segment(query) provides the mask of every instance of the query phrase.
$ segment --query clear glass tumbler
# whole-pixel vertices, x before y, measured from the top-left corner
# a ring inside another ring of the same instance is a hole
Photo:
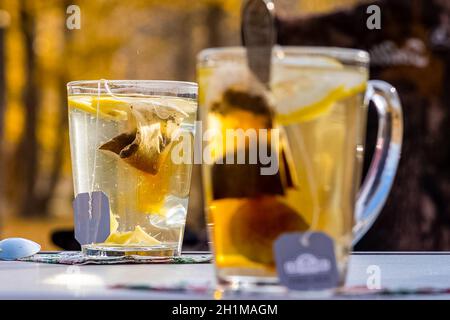
[[[68,82],[68,93],[70,140],[75,196],[84,193],[103,192],[108,198],[110,210],[110,230],[108,238],[99,243],[86,243],[82,245],[83,251],[90,255],[136,255],[169,256],[180,254],[187,211],[190,186],[193,151],[194,129],[197,107],[197,87],[195,83],[168,81],[122,81],[93,80]],[[173,156],[175,149],[177,154]]]

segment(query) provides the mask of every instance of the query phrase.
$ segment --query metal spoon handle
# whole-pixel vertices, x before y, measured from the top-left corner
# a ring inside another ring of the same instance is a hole
[[[276,35],[274,13],[275,7],[272,0],[247,0],[243,7],[242,14],[241,35],[243,44],[247,50],[247,59],[249,68],[264,85],[269,89],[270,77],[270,73],[272,53],[272,48],[276,40]]]

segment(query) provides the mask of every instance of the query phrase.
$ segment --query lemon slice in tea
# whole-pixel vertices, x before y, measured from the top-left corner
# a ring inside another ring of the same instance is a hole
[[[130,245],[137,245],[135,244],[142,245],[156,245],[160,244],[160,241],[159,241],[145,232],[140,226],[136,226],[135,230],[131,233],[131,235],[128,239],[125,244]]]
[[[130,105],[128,101],[116,99],[111,97],[83,96],[69,96],[68,103],[70,108],[77,109],[94,115],[98,115],[104,118],[109,118],[117,120],[126,120]]]
[[[320,58],[314,59],[310,57],[305,59],[301,58],[281,63],[275,66],[274,78],[272,82],[272,90],[277,116],[277,122],[283,125],[287,125],[300,122],[309,121],[328,113],[335,102],[346,98],[365,90],[367,79],[367,74],[354,69],[346,68],[336,60],[325,58]]]
[[[161,243],[159,241],[145,232],[140,226],[136,226],[134,231],[122,232],[117,232],[111,233],[109,237],[106,239],[105,244],[122,245],[157,245]]]

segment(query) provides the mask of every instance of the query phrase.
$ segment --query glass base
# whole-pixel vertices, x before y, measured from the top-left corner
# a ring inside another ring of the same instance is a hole
[[[131,256],[138,256],[159,257],[163,258],[175,256],[179,256],[180,252],[177,244],[173,245],[167,244],[155,246],[147,247],[149,246],[134,246],[128,247],[111,245],[95,244],[91,244],[82,246],[82,251],[85,255],[92,256],[116,257]]]
[[[281,293],[286,291],[285,287],[280,286],[277,276],[272,270],[247,268],[230,267],[222,268],[216,269],[218,282],[219,286],[226,292],[249,292],[247,293],[256,292],[262,292]]]
[[[221,289],[226,293],[233,295],[237,293],[246,293],[250,294],[261,293],[272,293],[274,294],[279,293],[281,294],[286,293],[286,288],[280,285],[277,278],[254,277],[250,276],[228,276],[218,278],[218,283]]]
[[[274,298],[286,299],[326,299],[331,297],[336,292],[336,288],[317,290],[293,291],[280,284],[279,280],[274,271],[259,269],[235,268],[221,268],[216,271],[219,286],[222,293],[223,297],[232,299],[238,296],[242,298],[258,298],[259,295],[265,296],[269,295]]]

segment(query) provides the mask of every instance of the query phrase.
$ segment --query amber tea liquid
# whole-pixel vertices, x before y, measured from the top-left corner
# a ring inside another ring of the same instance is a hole
[[[361,175],[366,114],[363,100],[367,74],[364,69],[344,65],[330,58],[297,57],[290,59],[273,59],[271,93],[265,100],[274,113],[269,122],[260,108],[254,108],[248,104],[257,105],[262,92],[247,68],[244,59],[239,60],[235,56],[206,62],[199,65],[200,113],[207,129],[215,128],[218,136],[227,129],[244,129],[279,128],[282,139],[278,151],[284,148],[280,163],[280,173],[272,178],[254,178],[254,168],[231,166],[222,168],[216,163],[203,165],[206,211],[211,243],[219,279],[225,282],[237,282],[241,280],[259,282],[276,282],[276,273],[272,249],[273,241],[283,232],[308,231],[323,231],[335,240],[335,253],[340,271],[343,275],[351,245],[355,198]],[[223,136],[209,140],[224,152],[216,152],[217,160],[231,150],[223,149]],[[224,185],[234,186],[235,193],[223,189]],[[276,188],[278,184],[283,185],[282,192]],[[237,144],[235,151],[246,146]],[[236,92],[242,95],[236,98]]]

